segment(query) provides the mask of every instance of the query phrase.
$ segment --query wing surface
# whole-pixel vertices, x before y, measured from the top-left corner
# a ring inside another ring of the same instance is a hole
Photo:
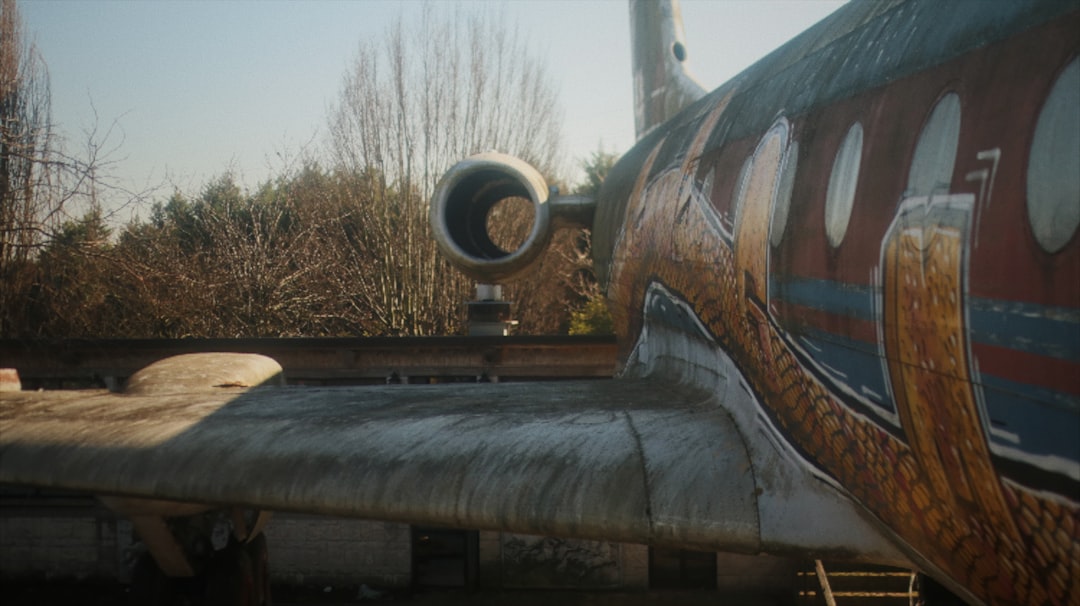
[[[720,544],[753,551],[760,547],[754,478],[746,447],[730,416],[702,399],[647,381],[609,381],[368,387],[354,388],[268,387],[156,394],[114,394],[106,392],[7,392],[0,397],[0,482],[81,490],[93,493],[361,517],[424,524],[683,546]]]

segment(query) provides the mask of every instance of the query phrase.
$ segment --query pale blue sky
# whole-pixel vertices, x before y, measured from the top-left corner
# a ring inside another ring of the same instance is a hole
[[[96,110],[99,129],[118,123],[113,172],[131,190],[168,181],[169,185],[157,198],[168,196],[174,186],[195,192],[209,179],[231,169],[250,187],[280,172],[284,160],[306,144],[322,144],[327,109],[337,97],[343,75],[361,41],[382,36],[389,23],[403,11],[406,18],[419,12],[420,2],[376,0],[314,0],[305,2],[201,1],[24,0],[19,4],[28,34],[34,38],[48,65],[52,84],[54,119],[70,142],[78,145]],[[623,0],[516,0],[499,2],[510,22],[516,22],[543,58],[561,90],[568,164],[575,166],[602,143],[606,150],[624,152],[634,143],[627,5]],[[839,6],[841,2],[821,0],[683,0],[682,9],[691,69],[706,88],[711,90]]]

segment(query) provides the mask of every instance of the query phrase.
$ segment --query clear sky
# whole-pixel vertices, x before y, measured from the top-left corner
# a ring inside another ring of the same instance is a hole
[[[249,188],[278,173],[302,147],[322,145],[328,108],[336,100],[343,76],[361,41],[381,38],[393,18],[418,14],[419,1],[355,0],[268,1],[59,1],[23,0],[19,6],[27,30],[44,56],[51,76],[54,120],[75,151],[96,119],[99,131],[115,125],[112,173],[130,190],[167,183],[156,199],[167,197],[175,186],[186,192],[198,191],[207,180],[231,169]],[[622,153],[634,143],[627,4],[621,0],[512,0],[497,3],[529,38],[561,89],[568,158],[574,166],[599,147]],[[682,0],[690,69],[708,90],[719,85],[843,3],[824,0]]]

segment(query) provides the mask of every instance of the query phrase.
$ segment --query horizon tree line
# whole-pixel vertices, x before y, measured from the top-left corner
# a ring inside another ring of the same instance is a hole
[[[106,161],[96,156],[73,160],[60,149],[49,116],[48,75],[38,51],[24,40],[14,0],[0,0],[0,81],[3,155],[0,159],[0,338],[359,336],[447,335],[464,333],[464,306],[474,286],[438,255],[427,222],[427,203],[436,180],[452,163],[472,153],[496,148],[534,163],[554,183],[561,183],[561,111],[551,79],[518,33],[488,14],[425,10],[416,24],[398,20],[380,41],[363,45],[343,78],[340,94],[327,119],[327,140],[323,151],[246,192],[228,171],[211,180],[196,194],[177,191],[149,206],[149,217],[112,225],[96,199]],[[533,273],[503,290],[514,303],[520,332],[542,334],[603,329],[603,313],[594,321],[600,296],[588,261],[587,232],[558,234]],[[492,235],[513,239],[529,222],[529,208],[499,205]],[[616,156],[599,151],[585,165],[590,180],[580,188],[596,188]]]

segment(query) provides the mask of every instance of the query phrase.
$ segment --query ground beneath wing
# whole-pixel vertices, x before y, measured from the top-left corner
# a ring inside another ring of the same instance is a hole
[[[745,444],[729,415],[704,399],[648,381],[608,381],[329,388],[296,387],[222,388],[185,393],[119,394],[104,392],[8,392],[0,395],[0,482],[72,489],[102,494],[329,514],[477,529],[488,529],[690,547],[759,551],[760,537],[754,477]]]

